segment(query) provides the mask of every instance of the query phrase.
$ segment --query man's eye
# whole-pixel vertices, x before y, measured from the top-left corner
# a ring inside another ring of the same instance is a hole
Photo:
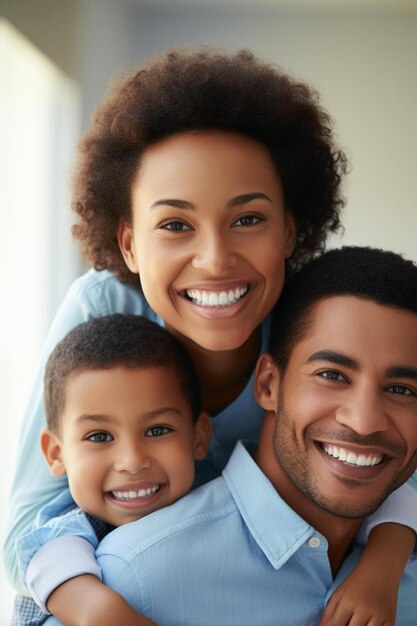
[[[191,227],[187,224],[183,222],[179,221],[170,221],[164,223],[159,226],[160,229],[166,230],[172,232],[183,232],[191,230]]]
[[[233,222],[233,227],[240,226],[241,226],[245,227],[255,225],[259,223],[265,219],[258,215],[254,215],[250,214],[251,215],[245,215],[239,218]]]
[[[319,376],[328,380],[335,381],[344,381],[345,379],[343,375],[336,371],[332,370],[325,370],[317,373]]]
[[[103,432],[98,432],[90,435],[86,438],[90,441],[100,443],[112,441],[113,438],[112,438],[110,434]]]
[[[415,396],[417,395],[414,391],[403,385],[393,385],[387,388],[388,393],[389,392],[395,394],[407,396]]]
[[[155,426],[150,428],[146,431],[146,436],[149,437],[159,437],[164,435],[172,431],[173,430],[165,426]]]

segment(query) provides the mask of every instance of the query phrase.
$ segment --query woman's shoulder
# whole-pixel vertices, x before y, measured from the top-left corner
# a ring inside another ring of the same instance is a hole
[[[66,299],[67,301],[74,302],[86,309],[91,317],[101,316],[116,313],[132,314],[143,315],[152,319],[157,317],[148,304],[144,296],[139,287],[139,279],[137,288],[122,282],[110,272],[106,270],[98,271],[94,269],[90,269],[74,281],[68,292]]]

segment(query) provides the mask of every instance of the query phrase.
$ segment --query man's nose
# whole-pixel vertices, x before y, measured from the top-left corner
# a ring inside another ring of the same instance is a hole
[[[378,390],[371,390],[365,386],[354,393],[346,402],[339,406],[336,412],[336,421],[348,427],[360,435],[365,436],[378,432],[382,432],[388,430],[389,426],[389,419],[384,410],[383,403]]]
[[[193,260],[193,267],[197,269],[203,270],[209,274],[220,278],[222,274],[236,265],[236,254],[233,249],[231,239],[233,238],[227,233],[223,233],[216,230],[212,230],[203,234],[198,238],[196,251]]]

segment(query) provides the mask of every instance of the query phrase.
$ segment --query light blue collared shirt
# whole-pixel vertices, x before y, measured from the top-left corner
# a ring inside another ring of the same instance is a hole
[[[97,552],[98,562],[102,569],[104,582],[123,595],[136,610],[142,612],[162,626],[313,626],[318,623],[325,604],[333,591],[353,568],[360,556],[361,548],[355,544],[334,581],[328,560],[326,539],[302,519],[285,503],[242,445],[238,443],[222,476],[188,495],[178,502],[139,521],[124,525],[111,533],[102,541]],[[409,565],[403,578],[399,600],[397,626],[415,626],[417,611],[417,565],[415,561]],[[49,626],[58,623],[53,617],[45,623]]]

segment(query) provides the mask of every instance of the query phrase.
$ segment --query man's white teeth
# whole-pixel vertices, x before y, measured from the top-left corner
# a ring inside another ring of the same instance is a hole
[[[322,449],[329,455],[341,461],[351,465],[362,466],[374,466],[378,464],[382,461],[383,455],[375,455],[356,454],[356,453],[334,445],[323,444]]]
[[[189,299],[196,304],[207,307],[219,307],[230,306],[236,302],[248,292],[249,287],[247,284],[246,286],[225,291],[218,292],[195,289],[186,290],[186,294]]]
[[[160,485],[153,485],[155,486],[145,489],[136,490],[120,491],[112,491],[113,496],[117,499],[124,500],[126,501],[131,500],[149,497],[154,494],[160,489]]]

